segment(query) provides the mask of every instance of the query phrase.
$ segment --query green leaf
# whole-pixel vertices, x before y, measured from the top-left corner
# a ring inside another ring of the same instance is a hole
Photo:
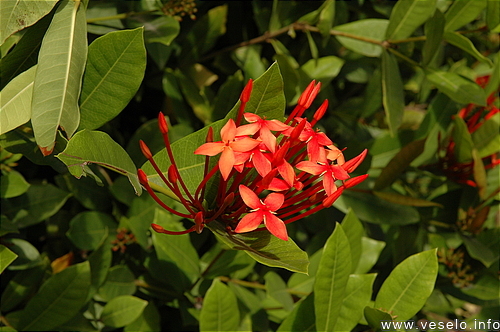
[[[315,278],[319,265],[323,250],[317,250],[314,254],[310,256],[310,264],[308,270],[308,274],[299,273],[295,273],[289,278],[287,283],[289,289],[293,289],[293,290],[302,292],[306,294],[311,293],[313,290]]]
[[[371,270],[371,269],[376,263],[382,251],[385,246],[385,242],[380,241],[372,239],[367,237],[362,237],[362,253],[360,259],[356,268],[355,273],[358,274],[366,273]]]
[[[487,0],[475,0],[473,1],[455,1],[445,13],[446,22],[445,29],[447,31],[454,31],[475,19],[482,11],[487,5]]]
[[[452,135],[455,145],[453,152],[454,152],[457,162],[462,163],[469,162],[473,160],[472,152],[474,145],[466,123],[461,117],[456,116],[453,120],[455,126]]]
[[[197,253],[190,240],[189,234],[175,235],[159,234],[155,232],[152,232],[152,238],[158,259],[170,262],[177,266],[185,275],[192,282],[200,276],[199,258]],[[155,214],[153,222],[169,230],[176,231],[180,231],[185,230],[181,222],[170,219],[170,214],[160,209],[155,209]]]
[[[136,320],[141,314],[144,309],[147,305],[148,301],[129,295],[124,295],[113,298],[105,305],[101,314],[100,320],[107,326],[118,328],[129,324]]]
[[[136,167],[124,149],[119,145],[105,132],[81,130],[69,141],[65,150],[56,156],[59,159],[67,165],[69,170],[75,177],[79,178],[84,175],[91,174],[91,172],[87,165],[90,163],[95,163],[121,174],[126,175],[133,186],[137,194],[141,193],[142,189],[138,181]]]
[[[376,298],[374,307],[383,309],[384,311],[389,312],[399,320],[403,321],[411,318],[422,308],[434,288],[438,270],[438,265],[436,253],[437,248],[416,254],[409,257],[399,264],[394,269],[384,282]]]
[[[212,279],[218,276],[224,275],[228,275],[234,272],[253,267],[256,262],[250,256],[241,251],[221,249],[226,246],[219,242],[211,248],[208,252],[204,254],[200,261],[203,277],[206,279]]]
[[[149,302],[147,306],[144,309],[141,314],[136,320],[129,324],[125,326],[124,331],[128,332],[141,331],[161,331],[160,319],[160,315],[156,307],[153,302]]]
[[[469,236],[463,235],[461,237],[463,240],[469,254],[473,258],[478,260],[483,263],[486,267],[490,267],[494,263],[499,260],[500,254],[497,250],[500,244],[500,228],[495,228],[493,229],[489,229],[482,231],[475,239]]]
[[[136,286],[134,282],[135,278],[134,274],[130,270],[126,265],[115,265],[109,269],[106,279],[104,283],[98,290],[98,295],[105,301],[110,301],[115,298],[121,296],[130,295],[134,294],[136,290]]]
[[[264,277],[267,294],[272,298],[281,303],[286,311],[292,311],[294,304],[291,294],[287,292],[287,287],[285,283],[281,277],[276,273],[272,271],[268,271]]]
[[[318,58],[318,49],[314,40],[310,32],[311,31],[305,30],[308,42],[310,53],[311,51],[311,56],[314,61],[316,61]]]
[[[19,256],[13,252],[3,245],[0,244],[0,273],[4,273],[2,272]]]
[[[492,95],[490,94],[496,91],[497,91],[500,85],[500,52],[497,52],[495,57],[494,55],[494,67],[489,80],[485,88],[485,92],[486,96]],[[496,2],[499,3],[498,7],[500,7],[500,2]]]
[[[91,275],[91,286],[88,295],[87,300],[90,300],[105,281],[106,279],[112,263],[112,256],[111,243],[108,237],[108,232],[103,234],[100,245],[93,251],[88,260],[90,265]]]
[[[29,189],[30,185],[19,172],[12,170],[4,175],[0,176],[1,181],[0,182],[0,198],[10,198],[19,196],[25,193]]]
[[[345,61],[335,56],[327,56],[316,59],[312,59],[308,61],[303,65],[299,68],[312,80],[314,79],[320,81],[324,85],[329,84],[339,73]]]
[[[109,234],[108,242],[109,241],[114,238],[116,234],[117,223],[113,219],[112,217],[107,214],[95,211],[86,211],[80,213],[70,220],[70,227],[66,234],[66,235],[73,243],[77,247],[82,250],[94,250],[98,248],[101,243],[102,239],[105,234]]]
[[[299,331],[303,332],[310,331],[316,331],[315,321],[314,302],[314,293],[311,293],[306,297],[302,299],[295,305],[294,309],[283,321],[277,330],[278,332]]]
[[[485,21],[486,21],[487,26],[491,31],[499,27],[500,23],[500,2],[495,0],[488,0],[487,4],[486,15]]]
[[[148,43],[160,43],[164,45],[169,46],[178,35],[180,31],[180,23],[172,16],[161,16],[153,20],[149,21],[148,20],[147,29],[145,32],[145,38]]]
[[[284,241],[274,236],[267,231],[256,231],[239,234],[228,234],[224,226],[215,221],[209,224],[208,227],[216,236],[221,241],[227,245],[232,249],[239,250],[243,250],[249,255],[257,261],[267,266],[284,268],[294,272],[307,273],[309,264],[307,254],[303,251],[289,238],[288,241]]]
[[[445,22],[444,16],[440,10],[435,10],[434,15],[426,22],[424,26],[424,30],[426,38],[424,45],[422,49],[422,65],[428,65],[431,61],[442,43],[442,38],[444,30]]]
[[[238,308],[236,297],[232,291],[218,279],[214,279],[204,298],[203,304],[200,315],[200,331],[236,331],[239,325],[240,315]]]
[[[193,27],[186,36],[182,46],[182,51],[179,58],[183,64],[195,63],[201,56],[213,47],[218,38],[226,32],[226,25],[228,5],[223,5],[210,9],[201,19],[197,20]]]
[[[470,54],[479,61],[485,63],[491,67],[493,66],[493,62],[478,51],[470,39],[461,34],[455,32],[445,31],[443,36],[446,41],[455,46]]]
[[[34,66],[16,77],[0,92],[0,135],[9,131],[29,121],[31,117],[31,106],[33,86],[34,79],[37,66]]]
[[[9,249],[17,256],[16,260],[12,262],[9,266],[9,270],[22,270],[38,266],[44,263],[42,259],[41,259],[39,251],[30,243],[22,239],[16,238],[12,238],[4,241]]]
[[[88,48],[88,57],[80,100],[81,119],[79,128],[93,130],[108,122],[121,112],[138,90],[143,78],[146,65],[146,53],[143,36],[143,27],[132,30],[125,30],[109,33],[96,39]]]
[[[498,128],[500,128],[500,114],[496,113],[482,124],[478,129],[471,134],[474,145],[478,150],[479,154],[479,157],[483,158],[492,155],[500,150],[500,136]]]
[[[64,205],[66,200],[72,195],[50,184],[41,184],[39,185],[31,185],[25,194],[8,200],[5,204],[2,204],[2,212],[8,216],[12,216],[12,220],[16,222],[19,228],[21,228],[33,225],[46,219],[53,215]]]
[[[112,207],[112,200],[108,190],[104,189],[103,186],[98,183],[93,179],[88,177],[77,179],[67,171],[64,175],[56,176],[55,179],[57,184],[62,188],[72,193],[77,200],[86,208],[90,210],[105,211],[110,211]],[[118,178],[124,179],[126,186],[125,190],[128,189],[134,197],[133,190],[126,178],[122,177]]]
[[[357,324],[363,316],[363,308],[368,305],[371,299],[373,283],[377,274],[365,274],[361,275],[357,274],[351,274],[348,281],[342,301],[342,306],[340,310],[339,316],[334,328],[334,331],[351,331]]]
[[[373,191],[374,195],[387,201],[392,203],[404,205],[408,206],[423,207],[435,206],[443,208],[443,205],[438,203],[422,199],[409,196],[401,195],[396,193],[390,192],[383,192]]]
[[[432,16],[436,8],[436,4],[437,0],[428,0],[424,1],[420,0],[408,0],[404,1],[398,1],[393,8],[390,17],[386,33],[386,40],[393,40],[408,38],[414,32],[416,28],[423,24],[431,16]]]
[[[330,31],[333,25],[335,17],[335,0],[328,0],[324,2],[324,8],[320,12],[319,16],[319,20],[317,24],[317,27],[323,37],[323,43],[325,46],[325,42],[327,42],[330,35]],[[323,3],[322,6],[323,8]]]
[[[404,225],[420,222],[420,217],[418,211],[413,207],[392,204],[371,194],[352,192],[354,191],[345,191],[334,204],[335,207],[346,213],[350,207],[355,211],[358,218],[365,221],[377,224]]]
[[[454,73],[441,71],[427,68],[426,71],[426,78],[432,83],[442,92],[457,102],[466,104],[473,103],[482,106],[486,106],[486,96],[484,90],[475,83],[468,80]]]
[[[378,309],[376,309],[368,306],[364,308],[364,316],[370,327],[375,331],[379,331],[381,327],[381,323],[382,321],[387,322],[392,322],[392,316],[388,313]]]
[[[341,225],[337,223],[334,231],[325,244],[324,250],[316,276],[316,280],[314,288],[315,297],[314,302],[317,329],[323,331],[334,331],[335,325],[338,319],[342,305],[343,300],[351,269],[351,255],[349,246],[349,242],[343,230]]]
[[[364,233],[364,229],[362,224],[359,220],[351,208],[348,212],[342,221],[342,229],[344,230],[345,234],[349,241],[351,256],[352,257],[351,264],[351,273],[353,273],[358,265],[362,250],[362,238]]]
[[[69,267],[49,278],[27,304],[22,313],[23,318],[16,327],[18,330],[37,331],[51,330],[55,327],[64,323],[77,314],[85,303],[90,284],[90,264],[86,261]]]
[[[481,276],[477,282],[472,285],[462,289],[462,292],[466,294],[477,298],[483,300],[495,300],[500,298],[500,285],[497,278],[490,274],[486,274]]]
[[[87,43],[85,13],[85,7],[78,1],[63,0],[60,4],[44,37],[39,54],[35,80],[33,88],[32,115],[31,121],[37,143],[44,155],[50,154],[54,147],[57,130],[60,125],[66,133],[68,137],[72,136],[78,127],[80,117],[78,105],[78,97],[80,93],[82,76],[84,71],[87,54]]]
[[[0,12],[0,46],[12,34],[29,26],[35,23],[43,17],[48,14],[57,2],[57,0],[47,0],[37,1],[35,6],[31,0],[17,0],[15,1],[3,1]]]
[[[381,61],[382,75],[382,92],[383,104],[389,128],[392,135],[395,135],[402,121],[405,106],[403,86],[397,62],[393,55],[384,50],[382,53]]]
[[[334,27],[334,30],[370,39],[381,42],[385,39],[386,31],[390,20],[380,19],[364,19]],[[370,57],[379,57],[382,53],[382,46],[372,43],[338,35],[336,37],[343,46],[357,53]]]

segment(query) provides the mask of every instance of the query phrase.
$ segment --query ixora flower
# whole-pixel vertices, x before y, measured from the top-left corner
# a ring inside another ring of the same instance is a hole
[[[322,85],[313,81],[301,95],[295,108],[284,122],[274,119],[267,119],[256,114],[245,112],[245,106],[251,95],[253,84],[251,79],[240,96],[240,107],[234,120],[229,118],[220,131],[220,141],[214,141],[212,126],[208,130],[206,143],[200,145],[193,153],[206,156],[203,178],[194,192],[190,191],[181,176],[168,137],[168,127],[164,116],[160,113],[158,119],[170,164],[168,169],[162,171],[155,161],[147,145],[140,140],[141,150],[167,188],[184,206],[187,212],[179,212],[165,204],[156,194],[145,172],[139,168],[138,177],[140,182],[157,203],[173,214],[194,220],[194,226],[182,232],[169,231],[156,224],[151,226],[156,232],[174,235],[196,231],[200,233],[207,224],[216,221],[224,225],[228,233],[245,233],[253,231],[268,231],[279,239],[288,240],[286,225],[332,205],[345,189],[355,186],[367,178],[367,174],[352,178],[350,174],[358,167],[367,154],[366,149],[356,157],[346,161],[343,154],[324,133],[314,129],[314,125],[325,113],[328,106],[327,100],[317,109],[310,123],[302,114],[310,107]],[[219,158],[217,163],[210,163],[211,158]]]

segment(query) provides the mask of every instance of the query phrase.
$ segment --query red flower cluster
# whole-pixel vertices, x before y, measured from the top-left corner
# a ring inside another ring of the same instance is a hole
[[[470,179],[473,173],[474,161],[460,163],[456,160],[455,153],[455,142],[451,139],[445,149],[445,156],[441,158],[438,164],[445,175],[456,182],[466,184],[475,187],[477,186],[476,182]],[[458,116],[464,120],[467,126],[468,132],[471,134],[480,128],[485,122],[496,114],[500,112],[499,108],[494,104],[498,101],[499,95],[498,90],[491,93],[487,100],[487,106],[485,107],[474,104],[469,104],[458,112]],[[485,164],[485,169],[490,169],[500,164],[498,152],[482,159]],[[475,82],[484,88],[488,83],[490,75],[478,77]]]
[[[205,224],[217,220],[225,224],[229,232],[241,233],[264,229],[258,227],[263,223],[272,234],[283,240],[288,240],[286,225],[332,205],[345,189],[356,185],[366,179],[367,175],[350,178],[349,173],[353,172],[366,156],[366,150],[351,160],[345,161],[343,154],[325,134],[313,128],[317,121],[325,114],[328,104],[327,99],[315,113],[311,122],[301,116],[309,108],[320,89],[321,83],[312,82],[301,95],[297,105],[285,122],[264,119],[255,114],[243,112],[250,97],[252,86],[251,79],[241,94],[239,111],[235,121],[231,119],[225,124],[220,133],[221,140],[214,142],[212,128],[208,130],[207,141],[193,153],[206,156],[204,177],[194,194],[190,193],[182,180],[175,162],[168,138],[168,128],[163,114],[159,114],[159,124],[171,163],[166,177],[154,161],[151,153],[144,142],[140,142],[142,151],[166,185],[177,196],[179,201],[186,207],[188,214],[177,212],[163,203],[150,187],[147,176],[142,170],[138,171],[139,180],[149,193],[162,207],[179,216],[194,219],[195,225],[183,232],[174,232],[166,230],[155,224],[151,225],[155,231],[168,234],[183,234],[194,231],[201,232]],[[214,206],[208,207],[203,204],[206,185],[219,171],[221,175]],[[210,169],[210,158],[220,154],[218,163]],[[243,117],[247,123],[241,124]]]

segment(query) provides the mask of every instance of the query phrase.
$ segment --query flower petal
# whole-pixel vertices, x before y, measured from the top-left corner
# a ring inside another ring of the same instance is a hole
[[[284,199],[284,195],[280,193],[271,193],[265,198],[264,203],[269,210],[274,212],[278,210],[283,205]]]
[[[252,209],[255,209],[262,208],[262,203],[261,203],[259,198],[258,197],[251,189],[244,185],[240,185],[239,187],[239,191],[242,198],[245,204]]]
[[[263,177],[265,177],[271,170],[271,163],[265,156],[262,152],[258,151],[257,151],[253,154],[252,158],[252,162],[255,168],[259,174]]]
[[[209,142],[211,143],[206,143],[202,145],[195,150],[194,154],[201,155],[213,156],[218,154],[224,150],[224,148],[225,144],[221,142]]]
[[[263,219],[263,215],[262,211],[255,211],[257,212],[253,212],[249,213],[242,218],[239,222],[235,230],[236,233],[243,233],[252,231],[256,229],[261,223]]]
[[[314,163],[310,161],[301,161],[303,162],[299,162],[296,166],[296,168],[300,170],[314,175],[318,175],[324,172],[327,168],[325,165],[320,165],[316,163]]]
[[[222,127],[221,131],[221,135],[222,141],[224,141],[225,142],[234,140],[234,139],[236,135],[236,125],[233,119],[229,119],[227,123]]]
[[[258,146],[260,143],[259,141],[252,139],[248,137],[245,137],[232,142],[231,141],[230,145],[233,150],[239,152],[246,152],[251,150]]]
[[[227,180],[235,162],[234,152],[228,147],[226,147],[222,153],[222,154],[219,160],[219,168],[224,180]]]
[[[287,231],[286,227],[283,221],[274,215],[268,212],[264,214],[264,222],[266,227],[270,232],[270,233],[279,238],[285,241],[287,241],[288,240]]]
[[[323,186],[327,195],[329,196],[334,193],[337,189],[333,178],[331,173],[325,173],[323,177]]]

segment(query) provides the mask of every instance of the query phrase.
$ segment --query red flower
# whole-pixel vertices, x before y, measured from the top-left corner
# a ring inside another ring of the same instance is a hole
[[[282,220],[275,216],[277,210],[283,205],[284,199],[284,195],[279,193],[272,193],[267,196],[263,202],[258,197],[253,191],[244,185],[240,185],[239,190],[241,197],[246,205],[252,209],[251,211],[240,220],[235,230],[236,233],[243,233],[255,230],[263,222],[268,230],[274,235],[279,238],[286,241],[288,238],[285,224]]]
[[[290,127],[284,124],[278,120],[266,120],[255,114],[251,113],[245,113],[244,118],[251,124],[244,125],[238,128],[238,133],[241,135],[252,135],[259,132],[259,137],[263,142],[270,152],[274,153],[276,150],[276,136],[271,133],[271,130],[281,132],[286,130]]]

